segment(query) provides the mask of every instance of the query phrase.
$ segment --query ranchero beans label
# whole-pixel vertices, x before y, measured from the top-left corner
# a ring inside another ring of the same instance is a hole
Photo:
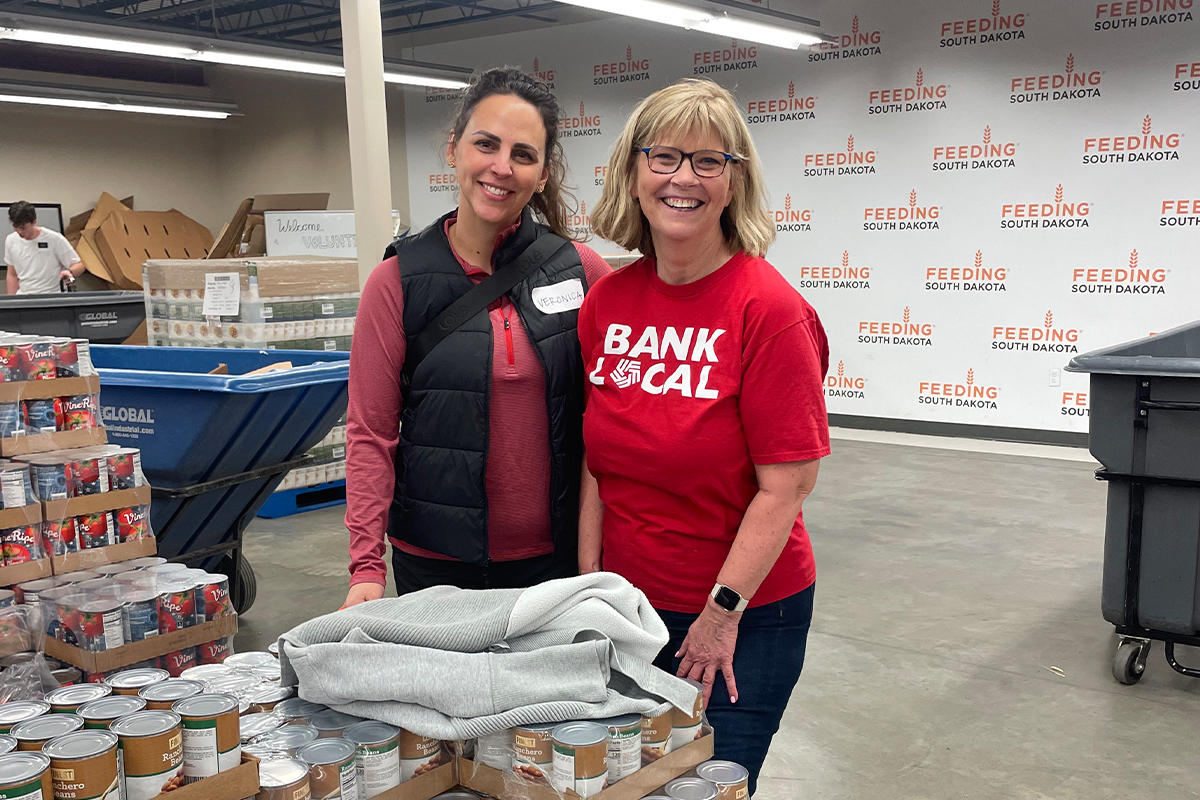
[[[20,785],[5,787],[0,785],[0,800],[52,800],[52,788],[48,771],[41,776]]]
[[[172,791],[183,785],[185,778],[183,774],[183,738],[181,726],[177,726],[171,730],[155,736],[135,737],[120,737],[120,748],[119,755],[122,759],[125,784],[125,800],[149,800],[164,792]]]
[[[375,745],[358,744],[355,761],[359,789],[364,797],[372,797],[399,785],[400,777],[399,742],[395,739]]]
[[[399,742],[401,769],[401,780],[406,781],[433,770],[442,763],[443,747],[442,741],[418,735],[405,730],[401,730]]]
[[[117,759],[114,749],[93,758],[62,762],[52,759],[51,775],[54,800],[120,800]]]
[[[642,764],[647,765],[653,763],[669,753],[672,749],[673,714],[674,708],[656,717],[644,717],[642,725]]]
[[[518,727],[513,731],[513,752],[514,756],[513,769],[514,774],[525,779],[549,784],[552,770],[553,750],[551,738],[552,728],[534,729]]]
[[[240,763],[240,746],[239,717],[236,706],[232,712],[213,717],[184,717],[182,741],[185,783],[189,784],[234,768]]]
[[[676,750],[702,737],[701,727],[703,718],[703,695],[697,694],[693,708],[690,713],[676,708],[672,710],[672,722],[671,749]]]

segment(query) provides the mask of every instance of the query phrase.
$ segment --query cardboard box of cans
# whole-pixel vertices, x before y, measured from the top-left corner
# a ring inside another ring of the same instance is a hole
[[[0,454],[10,456],[50,450],[102,444],[107,441],[100,419],[98,401],[100,386],[86,340],[30,336],[0,332]]]

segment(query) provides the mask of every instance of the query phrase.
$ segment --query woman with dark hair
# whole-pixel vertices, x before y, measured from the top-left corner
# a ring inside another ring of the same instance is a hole
[[[577,313],[588,287],[609,271],[605,261],[583,244],[568,242],[564,158],[558,138],[559,104],[545,85],[513,68],[500,68],[476,74],[460,101],[444,152],[459,186],[459,206],[418,234],[397,241],[364,286],[350,359],[346,523],[350,532],[351,580],[346,606],[383,597],[385,537],[391,543],[393,571],[400,595],[442,583],[467,588],[523,587],[576,573],[579,478],[581,472],[583,373],[576,329]],[[478,314],[441,314],[495,273],[499,281],[507,268],[525,276]],[[542,255],[521,257],[537,242]],[[428,330],[443,334],[430,348]]]

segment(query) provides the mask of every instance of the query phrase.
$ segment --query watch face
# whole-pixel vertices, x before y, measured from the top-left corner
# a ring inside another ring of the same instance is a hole
[[[728,587],[722,586],[718,591],[715,600],[718,605],[730,611],[735,610],[741,599],[740,595],[736,592]]]

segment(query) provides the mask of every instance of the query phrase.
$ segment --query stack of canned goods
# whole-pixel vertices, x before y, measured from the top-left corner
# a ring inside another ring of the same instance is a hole
[[[88,341],[84,339],[24,335],[0,331],[0,382],[15,382],[72,377],[89,377],[97,374],[91,361]]]

